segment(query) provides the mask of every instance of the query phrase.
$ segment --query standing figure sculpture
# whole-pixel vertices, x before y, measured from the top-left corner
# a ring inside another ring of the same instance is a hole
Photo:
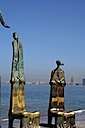
[[[23,50],[22,45],[19,40],[18,35],[15,31],[13,34],[14,41],[12,42],[13,50],[13,55],[12,64],[11,77],[11,81],[10,79],[11,85],[11,91],[10,102],[9,117],[9,128],[11,128],[13,124],[13,121],[15,117],[12,116],[15,115],[22,113],[21,114],[25,111],[26,111],[25,106],[24,91],[25,78],[24,77],[24,71],[23,56]]]
[[[2,13],[0,10],[0,21],[3,26],[7,28],[11,28],[6,24],[5,24]]]
[[[53,108],[56,110],[64,110],[64,86],[66,85],[65,74],[64,76],[64,71],[61,69],[60,68],[61,65],[65,65],[62,63],[60,63],[62,62],[58,60],[56,61],[57,67],[57,69],[56,67],[53,71],[52,69],[51,76],[49,84],[51,85],[50,92],[49,106],[48,111],[48,124],[51,124],[52,118],[50,110]]]

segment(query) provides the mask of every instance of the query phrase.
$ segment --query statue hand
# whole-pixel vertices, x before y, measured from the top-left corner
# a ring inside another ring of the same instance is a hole
[[[25,81],[23,77],[19,78],[21,77],[16,77],[18,78],[20,82],[25,84]]]
[[[56,84],[56,81],[54,80],[51,81],[52,84]]]
[[[10,80],[10,83],[14,83],[18,81],[17,79],[13,78]]]

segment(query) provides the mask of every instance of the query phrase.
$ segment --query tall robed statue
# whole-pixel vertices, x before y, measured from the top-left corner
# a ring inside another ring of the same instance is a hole
[[[25,81],[24,70],[23,53],[23,48],[21,42],[20,43],[18,35],[15,31],[13,34],[13,37],[14,39],[12,43],[13,51],[12,65],[11,74],[11,81],[10,79],[11,87],[10,104],[9,112],[8,117],[9,115],[9,127],[7,128],[13,128],[13,123],[14,119],[20,119],[20,128],[39,128],[40,120],[40,114],[39,112],[35,112],[31,113],[26,111],[25,99],[24,90]]]
[[[23,55],[23,48],[21,42],[20,43],[18,35],[15,31],[13,34],[14,41],[12,42],[13,52],[12,64],[11,75],[11,81],[10,79],[11,86],[11,90],[10,101],[9,116],[9,128],[11,128],[13,125],[13,121],[16,117],[17,119],[19,115],[19,118],[21,114],[22,115],[26,110],[25,102],[24,89],[25,82],[24,71]]]
[[[11,75],[11,79],[12,95],[12,102],[13,100],[12,105],[12,112],[16,113],[18,111],[24,111],[25,109],[24,94],[24,83],[25,85],[24,70],[23,55],[23,50],[21,42],[19,40],[18,35],[15,31],[13,34],[14,41],[12,43],[13,49],[13,53],[12,66]]]
[[[3,18],[3,16],[1,10],[0,11],[0,21],[3,26],[7,28],[10,28],[5,22]]]

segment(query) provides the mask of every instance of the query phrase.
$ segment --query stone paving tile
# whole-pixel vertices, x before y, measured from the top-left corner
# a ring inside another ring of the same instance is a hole
[[[76,124],[76,128],[85,128],[85,121],[76,121],[75,124]],[[41,124],[40,122],[40,127],[38,128],[49,128],[48,126],[47,125],[47,121],[46,120],[44,121],[43,119]],[[1,123],[1,128],[8,128],[8,121],[4,121],[2,122]],[[20,122],[16,121],[18,123],[14,123],[14,128],[19,128],[19,123]],[[51,128],[55,128],[55,126],[53,124],[52,127],[49,127]],[[43,124],[43,122],[44,122],[44,123]]]

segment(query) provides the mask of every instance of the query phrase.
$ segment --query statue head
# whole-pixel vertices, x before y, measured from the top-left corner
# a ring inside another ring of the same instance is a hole
[[[13,37],[15,40],[18,39],[18,33],[14,32],[13,35]]]
[[[56,62],[57,66],[64,65],[63,62],[62,64],[60,60],[57,60]]]

